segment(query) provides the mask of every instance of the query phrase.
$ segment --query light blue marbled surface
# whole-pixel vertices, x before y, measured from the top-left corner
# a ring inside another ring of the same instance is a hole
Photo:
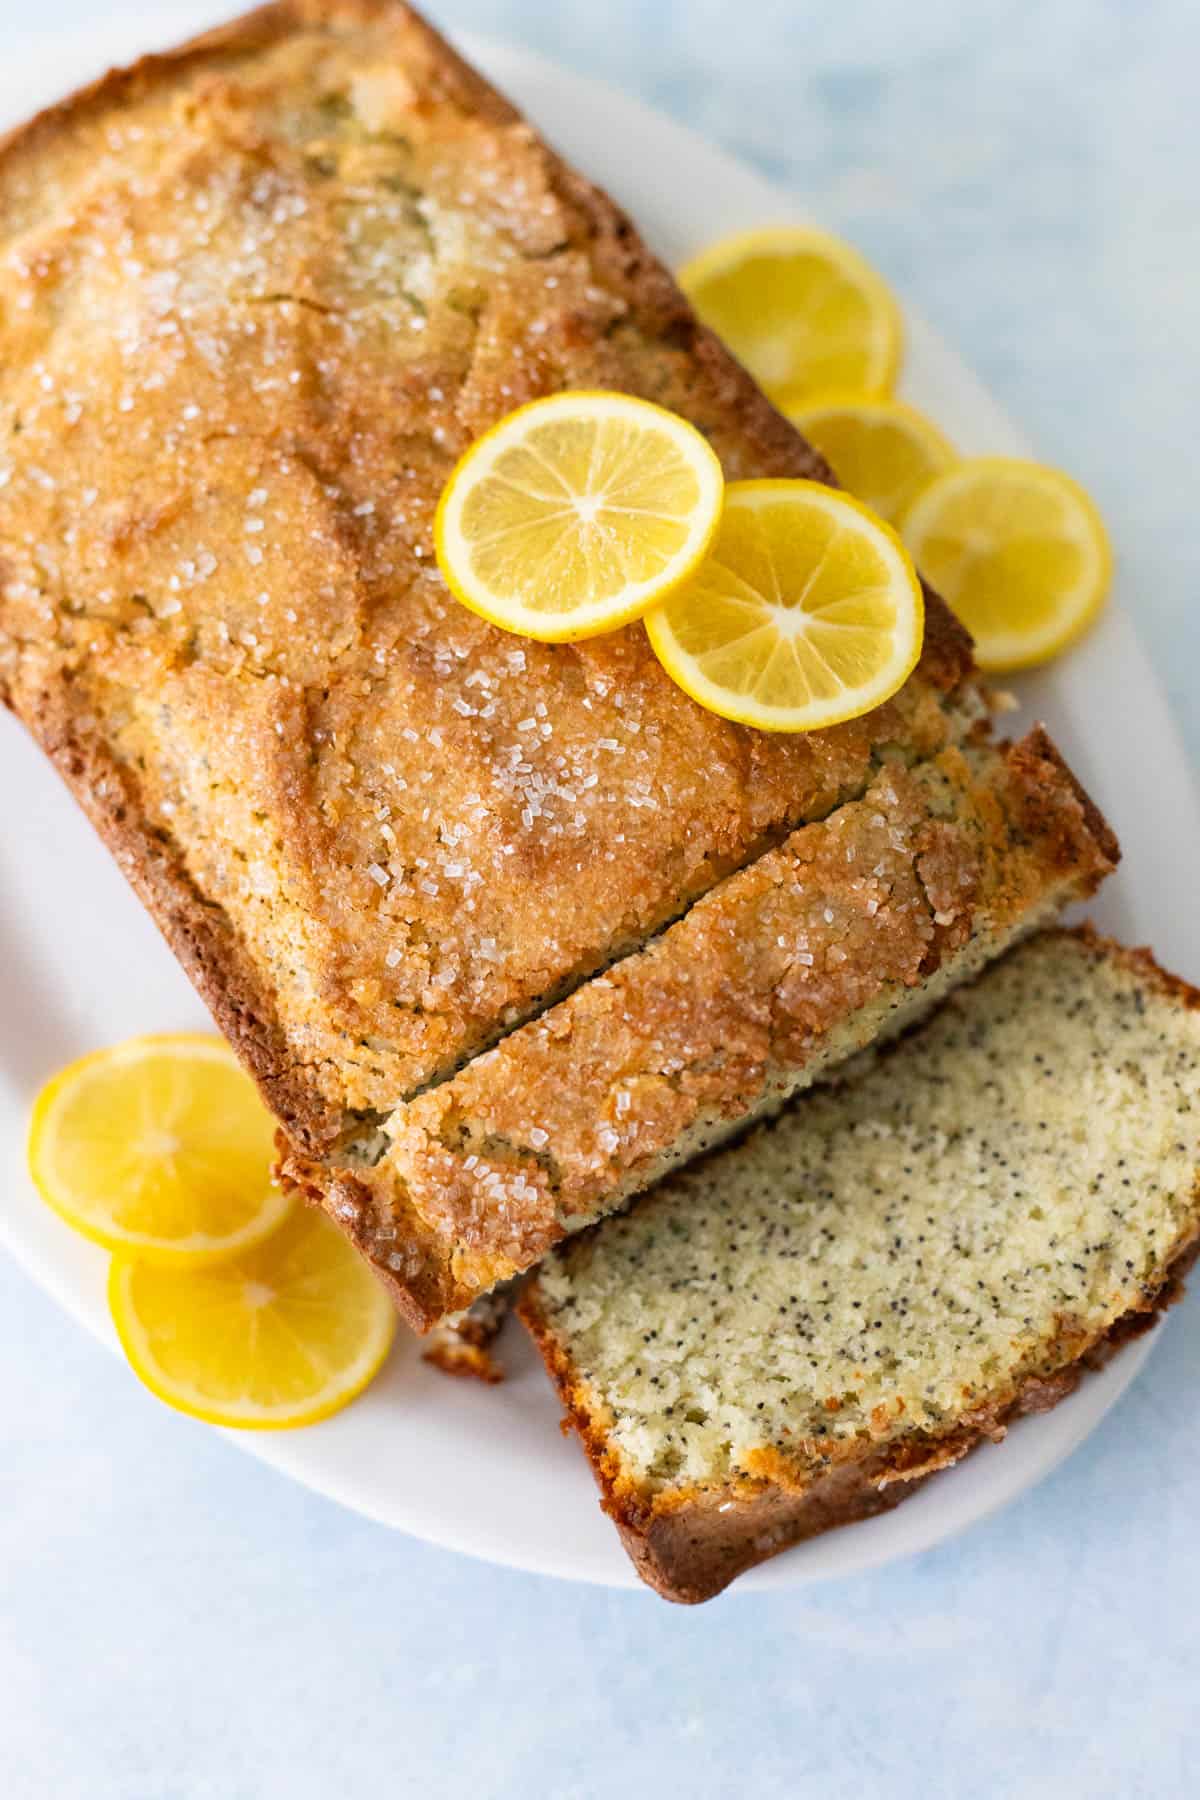
[[[202,1430],[150,1404],[119,1365],[84,1338],[10,1264],[0,1261],[0,1790],[14,1800],[314,1800],[366,1792],[587,1800],[612,1794],[1026,1797],[1166,1800],[1200,1791],[1200,1434],[1196,1433],[1200,1298],[1176,1313],[1141,1381],[1067,1467],[1000,1517],[922,1559],[846,1583],[777,1596],[732,1596],[698,1611],[501,1572],[389,1535],[284,1482]],[[458,0],[443,21],[525,43],[637,92],[790,181],[829,224],[854,236],[974,365],[1041,450],[1087,482],[1111,522],[1147,642],[1197,763],[1200,759],[1200,555],[1195,528],[1200,135],[1195,87],[1200,15],[1189,0],[1044,0],[1044,4],[785,0]],[[0,1],[0,56],[16,52],[24,34],[96,18],[87,0]]]

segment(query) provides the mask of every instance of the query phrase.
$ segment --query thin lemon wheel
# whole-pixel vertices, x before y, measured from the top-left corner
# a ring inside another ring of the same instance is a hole
[[[730,484],[716,540],[701,569],[670,601],[647,616],[645,623],[652,645],[668,674],[701,705],[727,718],[765,730],[804,731],[832,725],[877,707],[900,687],[919,659],[923,635],[923,594],[911,560],[897,535],[857,500],[819,483],[764,479]]]
[[[721,465],[704,435],[674,413],[622,393],[568,391],[532,402],[506,417],[475,443],[453,471],[440,501],[435,523],[435,546],[441,571],[456,599],[500,628],[543,641],[570,641],[609,632],[642,616],[691,573],[707,550],[719,517],[724,483]]]
[[[344,1235],[322,1213],[298,1204],[273,1236],[251,1252],[216,1266],[163,1268],[126,1256],[113,1257],[108,1288],[111,1314],[128,1360],[143,1383],[168,1405],[213,1424],[242,1429],[283,1429],[314,1423],[347,1405],[375,1375],[388,1353],[395,1330],[395,1310],[376,1277]]]
[[[937,477],[916,499],[902,523],[903,535],[924,575],[949,603],[974,637],[980,667],[997,672],[1012,671],[1044,663],[1082,635],[1099,612],[1111,584],[1112,560],[1108,536],[1096,508],[1079,484],[1059,471],[1019,459],[984,457],[967,460]]]
[[[43,1088],[35,1103],[29,1138],[29,1167],[41,1195],[74,1229],[113,1252],[123,1250],[160,1263],[212,1261],[239,1253],[267,1237],[285,1217],[290,1203],[271,1181],[275,1123],[227,1045],[202,1034],[141,1036],[93,1053],[66,1067]]]
[[[829,462],[841,485],[895,526],[929,482],[957,459],[953,447],[933,423],[914,408],[898,400],[843,393],[819,396],[792,413],[793,421]]]
[[[715,244],[682,267],[678,279],[700,315],[783,409],[791,410],[816,393],[851,389],[866,394],[886,393],[893,385],[902,355],[903,331],[900,309],[884,280],[854,248],[836,237],[811,228],[783,225],[736,234]]]

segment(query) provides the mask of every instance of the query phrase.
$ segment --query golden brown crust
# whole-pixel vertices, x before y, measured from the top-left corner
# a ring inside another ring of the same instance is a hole
[[[805,739],[774,739],[715,720],[672,688],[636,628],[589,646],[522,648],[451,605],[429,571],[432,505],[453,457],[500,413],[538,391],[586,382],[641,390],[697,419],[733,473],[827,475],[827,469],[705,329],[616,207],[538,142],[510,107],[408,10],[387,0],[291,0],[104,79],[7,138],[0,149],[0,224],[10,288],[0,319],[0,634],[0,694],[55,756],[295,1140],[318,1152],[361,1113],[383,1112],[660,927],[728,872],[865,786],[884,743],[928,756],[954,735],[945,707],[971,675],[966,634],[933,602],[919,674],[870,719]],[[371,220],[410,260],[381,274]],[[412,266],[434,285],[426,320],[404,282]]]
[[[452,1312],[498,1280],[529,1267],[565,1235],[656,1180],[679,1157],[708,1147],[810,1081],[832,1055],[848,1057],[894,1022],[939,980],[972,972],[1021,930],[1093,891],[1116,860],[1113,837],[1040,729],[1002,753],[949,751],[915,770],[887,766],[864,798],[805,828],[710,893],[644,951],[615,966],[446,1082],[398,1109],[386,1125],[387,1146],[375,1167],[331,1173],[296,1154],[283,1158],[284,1179],[326,1199],[395,1286],[400,1304],[419,1329],[431,1324],[430,1291]],[[422,1248],[410,1283],[401,1264],[417,1236]]]
[[[1164,1263],[1160,1279],[1104,1331],[1086,1335],[1075,1321],[1064,1321],[1054,1342],[1044,1345],[1036,1367],[1020,1373],[940,1434],[922,1430],[898,1431],[882,1442],[850,1439],[822,1453],[823,1471],[815,1476],[802,1458],[765,1448],[746,1458],[756,1477],[729,1485],[642,1492],[625,1472],[612,1435],[613,1419],[584,1379],[543,1308],[536,1279],[524,1288],[517,1311],[539,1350],[565,1408],[564,1425],[578,1434],[601,1492],[601,1504],[613,1520],[642,1579],[668,1599],[691,1603],[711,1598],[744,1571],[810,1536],[887,1511],[937,1471],[957,1462],[983,1441],[1002,1439],[1009,1425],[1025,1413],[1048,1410],[1074,1390],[1085,1373],[1100,1367],[1182,1296],[1185,1279],[1200,1250],[1200,1181],[1198,1177],[1186,1227]],[[1190,1009],[1200,1006],[1200,992],[1160,969],[1148,951],[1122,949],[1084,927],[1069,935],[1086,944],[1095,956],[1130,967],[1141,979]]]

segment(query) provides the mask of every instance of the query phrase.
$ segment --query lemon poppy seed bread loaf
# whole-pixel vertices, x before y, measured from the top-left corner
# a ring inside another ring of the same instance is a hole
[[[412,1322],[426,1327],[526,1261],[578,1216],[545,1190],[546,1161],[494,1144],[504,1168],[489,1188],[449,1195],[415,1167],[365,1202],[344,1171],[426,1130],[426,1113],[404,1114],[496,1042],[628,956],[801,829],[862,798],[888,768],[915,769],[980,736],[981,700],[965,633],[931,597],[922,660],[897,695],[866,716],[810,735],[772,735],[729,724],[686,698],[660,668],[639,625],[578,645],[538,645],[497,631],[453,601],[434,565],[433,514],[456,457],[520,402],[567,388],[615,388],[666,405],[706,433],[728,476],[828,477],[826,467],[703,326],[627,220],[399,0],[281,0],[176,52],[152,57],[50,110],[0,144],[0,694],[43,745],[113,850],[272,1106],[304,1185],[371,1251]],[[1033,906],[1088,889],[1112,858],[1089,829],[1070,870],[1071,826],[1059,835]],[[780,935],[806,929],[803,883],[778,891]],[[1072,813],[1071,784],[1061,771],[1044,797],[1046,818]],[[729,978],[721,957],[697,959],[693,981]],[[693,1014],[728,1003],[725,993],[694,992]],[[726,1122],[740,1103],[732,1086],[719,1102]]]

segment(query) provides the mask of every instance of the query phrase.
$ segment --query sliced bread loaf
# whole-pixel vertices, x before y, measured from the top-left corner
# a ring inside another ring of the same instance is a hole
[[[810,1092],[773,1124],[665,1183],[629,1212],[568,1243],[545,1261],[520,1306],[592,1462],[604,1499],[643,1578],[669,1598],[694,1602],[714,1595],[740,1572],[804,1537],[884,1510],[1022,1412],[1051,1406],[1173,1297],[1200,1230],[1200,994],[1160,971],[1147,952],[1123,950],[1090,934],[1053,931],[1020,946],[893,1051],[870,1051],[842,1084]]]

